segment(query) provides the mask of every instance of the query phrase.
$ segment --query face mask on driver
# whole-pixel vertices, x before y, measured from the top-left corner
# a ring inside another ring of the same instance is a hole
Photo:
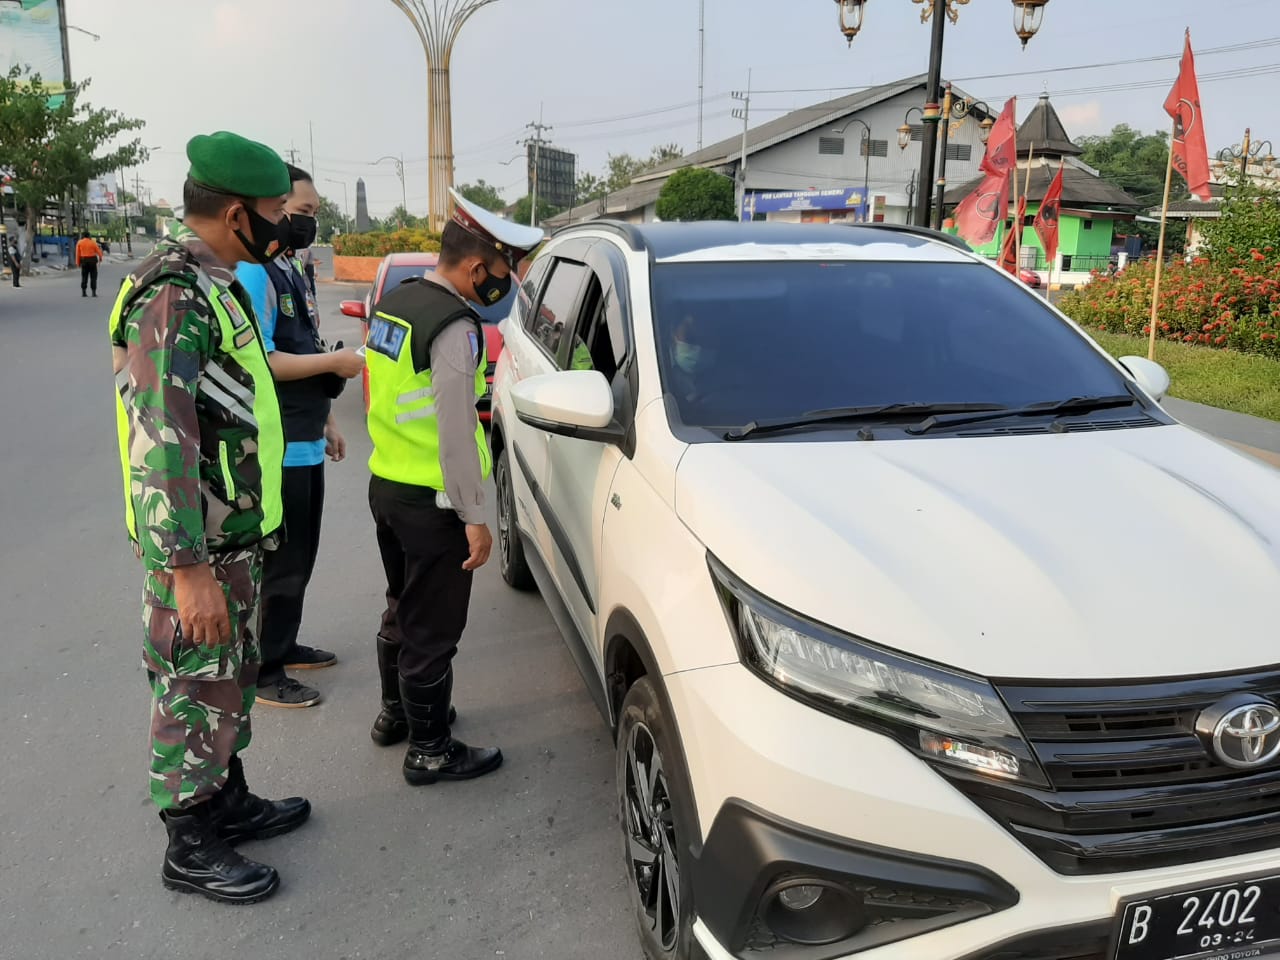
[[[693,373],[698,366],[701,350],[700,346],[677,340],[675,344],[674,357],[677,367],[685,373]]]

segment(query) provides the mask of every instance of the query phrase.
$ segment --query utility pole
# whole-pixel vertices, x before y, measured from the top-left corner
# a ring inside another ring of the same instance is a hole
[[[540,150],[543,145],[550,145],[548,141],[543,138],[543,134],[552,130],[552,127],[543,123],[543,110],[540,104],[539,120],[535,123],[530,123],[525,126],[533,131],[533,135],[522,142],[527,147],[533,146],[533,157],[530,194],[531,199],[530,226],[537,226],[537,218],[538,185],[540,161]]]
[[[311,172],[314,177],[316,170],[314,143],[314,128],[313,123],[309,122],[310,152]]]
[[[394,165],[402,187],[402,211],[407,217],[407,194],[405,184],[405,174],[402,154],[400,157],[385,156],[376,161],[375,164],[390,160]],[[403,220],[399,225],[403,227]]]
[[[697,148],[700,152],[703,148],[705,69],[705,0],[700,0],[699,15],[699,79]]]
[[[289,163],[297,167],[297,156],[298,152],[296,148],[292,146],[287,150],[282,152],[289,154]]]
[[[735,91],[731,94],[732,98],[743,104],[741,108],[734,108],[733,117],[743,120],[743,127],[737,196],[737,218],[741,222],[745,205],[747,161],[747,149],[750,113],[751,87],[751,72],[749,68],[748,77],[748,84],[745,91]]]

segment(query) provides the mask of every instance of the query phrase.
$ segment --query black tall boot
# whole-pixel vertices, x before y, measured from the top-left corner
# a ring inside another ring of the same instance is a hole
[[[371,739],[379,745],[388,746],[400,743],[408,737],[409,731],[401,699],[398,666],[400,644],[379,634],[377,638],[377,649],[379,672],[381,682],[382,708],[371,729]],[[451,726],[456,720],[456,710],[450,705],[448,719]]]
[[[170,838],[161,874],[165,887],[183,892],[197,893],[213,900],[235,904],[254,903],[271,896],[279,887],[279,876],[272,867],[244,858],[219,836],[211,816],[210,804],[206,802],[189,808],[165,810],[160,814]]]
[[[413,785],[431,784],[439,780],[462,780],[475,778],[496,770],[502,763],[502,752],[496,748],[472,748],[452,737],[448,716],[452,684],[452,671],[451,667],[439,680],[429,684],[415,684],[400,678],[402,702],[409,728],[409,745],[403,767],[405,780]]]
[[[249,792],[241,760],[236,754],[230,761],[227,780],[223,790],[208,802],[211,820],[219,836],[230,844],[273,837],[292,831],[303,824],[310,816],[311,806],[308,800],[298,797],[275,801],[266,800]]]

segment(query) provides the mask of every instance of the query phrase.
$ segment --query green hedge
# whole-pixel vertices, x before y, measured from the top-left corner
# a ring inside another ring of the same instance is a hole
[[[405,229],[396,231],[341,235],[334,238],[333,245],[335,255],[344,256],[383,257],[390,253],[411,252],[440,252],[440,236],[423,230]]]

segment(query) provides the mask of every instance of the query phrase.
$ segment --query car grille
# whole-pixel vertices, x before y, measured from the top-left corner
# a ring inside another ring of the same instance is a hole
[[[1280,701],[1280,667],[1248,674],[1137,683],[1127,682],[1088,686],[1034,685],[1017,681],[997,681],[997,687],[1032,748],[1049,783],[1045,788],[982,779],[939,767],[946,777],[1053,869],[1068,876],[1129,871],[1230,856],[1280,846],[1280,766],[1273,765],[1256,772],[1238,770],[1220,763],[1194,734],[1197,715],[1230,693],[1249,693]]]

